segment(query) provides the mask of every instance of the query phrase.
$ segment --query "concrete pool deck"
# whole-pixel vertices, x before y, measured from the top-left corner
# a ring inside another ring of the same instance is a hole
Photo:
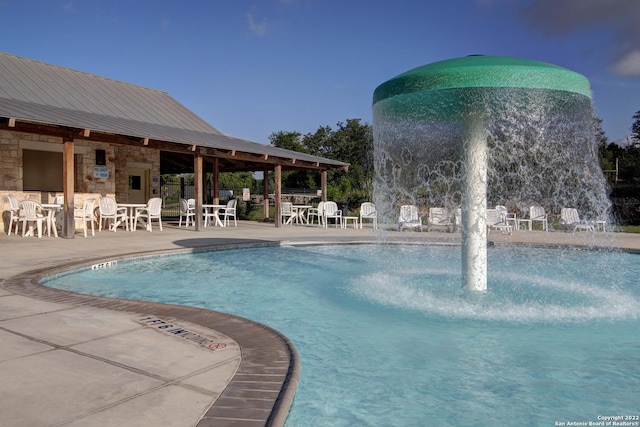
[[[258,426],[283,424],[297,385],[300,362],[288,339],[270,328],[233,316],[201,309],[144,302],[115,300],[80,295],[48,288],[36,284],[38,278],[66,269],[97,264],[125,257],[179,250],[194,250],[213,247],[228,248],[246,245],[270,245],[283,243],[353,243],[374,241],[376,237],[371,228],[323,229],[318,226],[285,226],[277,229],[271,224],[241,221],[237,228],[210,227],[199,233],[164,222],[164,232],[97,232],[95,237],[67,239],[44,237],[40,239],[0,235],[0,284],[0,426],[200,426]],[[509,235],[492,232],[488,239],[498,244],[565,245],[590,243],[591,233],[533,232],[521,231]],[[416,243],[459,244],[460,235],[437,232],[425,233],[405,231],[385,233],[389,240]],[[619,233],[597,233],[599,245],[640,251],[640,235]]]

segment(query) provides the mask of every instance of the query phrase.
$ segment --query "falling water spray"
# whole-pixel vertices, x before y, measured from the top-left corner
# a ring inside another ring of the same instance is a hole
[[[428,64],[399,75],[377,87],[373,97],[374,160],[375,164],[374,197],[380,221],[389,224],[396,223],[400,204],[412,204],[422,207],[446,207],[451,213],[461,208],[462,232],[462,281],[465,288],[478,291],[487,290],[487,241],[486,208],[497,204],[506,205],[524,215],[532,204],[540,204],[550,211],[559,211],[561,207],[577,207],[586,217],[604,218],[609,210],[606,181],[599,167],[594,135],[590,85],[585,77],[570,70],[543,62],[520,58],[492,56],[469,56]]]

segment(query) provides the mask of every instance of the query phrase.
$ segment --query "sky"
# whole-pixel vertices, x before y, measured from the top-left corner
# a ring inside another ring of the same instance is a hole
[[[522,57],[552,63],[580,73],[591,81],[594,109],[610,142],[629,134],[634,115],[640,108],[640,0],[0,0],[0,51],[151,88],[162,90],[220,131],[234,137],[267,144],[272,132],[295,131],[305,134],[352,119],[372,124],[372,95],[377,86],[405,71],[433,62],[475,54]]]

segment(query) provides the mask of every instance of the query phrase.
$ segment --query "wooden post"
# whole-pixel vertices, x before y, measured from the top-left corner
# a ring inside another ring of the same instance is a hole
[[[268,188],[268,184],[269,170],[265,168],[263,171],[263,214],[264,222],[268,222],[269,218],[269,207]]]
[[[207,163],[204,159],[204,157],[203,156],[202,171],[202,184],[203,200],[203,204],[207,203],[211,203],[213,202],[209,202],[209,194],[207,194],[208,187],[207,170]]]
[[[321,190],[322,192],[321,199],[324,202],[328,201],[327,200],[327,171],[328,170],[324,169],[321,172]]]
[[[218,159],[217,157],[213,159],[213,184],[212,188],[213,194],[213,204],[219,204],[219,157]]]
[[[274,197],[275,201],[275,227],[279,227],[282,225],[280,211],[281,213],[281,190],[282,168],[278,163],[275,167],[275,192]]]
[[[202,231],[204,227],[203,226],[203,191],[202,187],[203,179],[203,158],[200,153],[196,153],[194,157],[194,180],[195,214],[195,231]]]
[[[64,196],[63,213],[62,236],[64,238],[70,239],[74,238],[75,232],[74,207],[74,196],[75,190],[74,186],[75,180],[74,171],[74,140],[65,138],[63,142],[63,190]]]

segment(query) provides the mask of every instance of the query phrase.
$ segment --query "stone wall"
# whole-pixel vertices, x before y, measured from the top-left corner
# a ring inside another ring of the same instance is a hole
[[[0,131],[0,189],[13,190],[22,190],[22,158],[19,146],[19,140],[17,132]],[[30,137],[32,135],[23,134]]]
[[[159,176],[160,178],[160,151],[143,146],[123,146],[115,146],[112,159],[108,157],[107,163],[113,163],[115,168],[115,191],[117,196],[117,200],[124,203],[128,202],[127,198],[128,188],[128,166],[132,164],[146,164],[150,166],[150,186],[149,193],[150,197],[160,197]],[[156,186],[153,182],[153,177],[157,177]]]
[[[115,162],[108,160],[114,158],[115,146],[106,143],[91,141],[77,140],[73,142],[76,147],[88,147],[88,150],[84,150],[76,156],[78,175],[76,182],[81,185],[81,188],[75,188],[76,192],[89,193],[97,193],[103,195],[108,194],[112,194],[116,192],[116,183],[114,177],[116,174]],[[95,158],[95,149],[105,150],[107,160],[106,165],[100,167],[107,167],[109,171],[108,178],[99,178],[94,176],[94,167],[96,167]]]

